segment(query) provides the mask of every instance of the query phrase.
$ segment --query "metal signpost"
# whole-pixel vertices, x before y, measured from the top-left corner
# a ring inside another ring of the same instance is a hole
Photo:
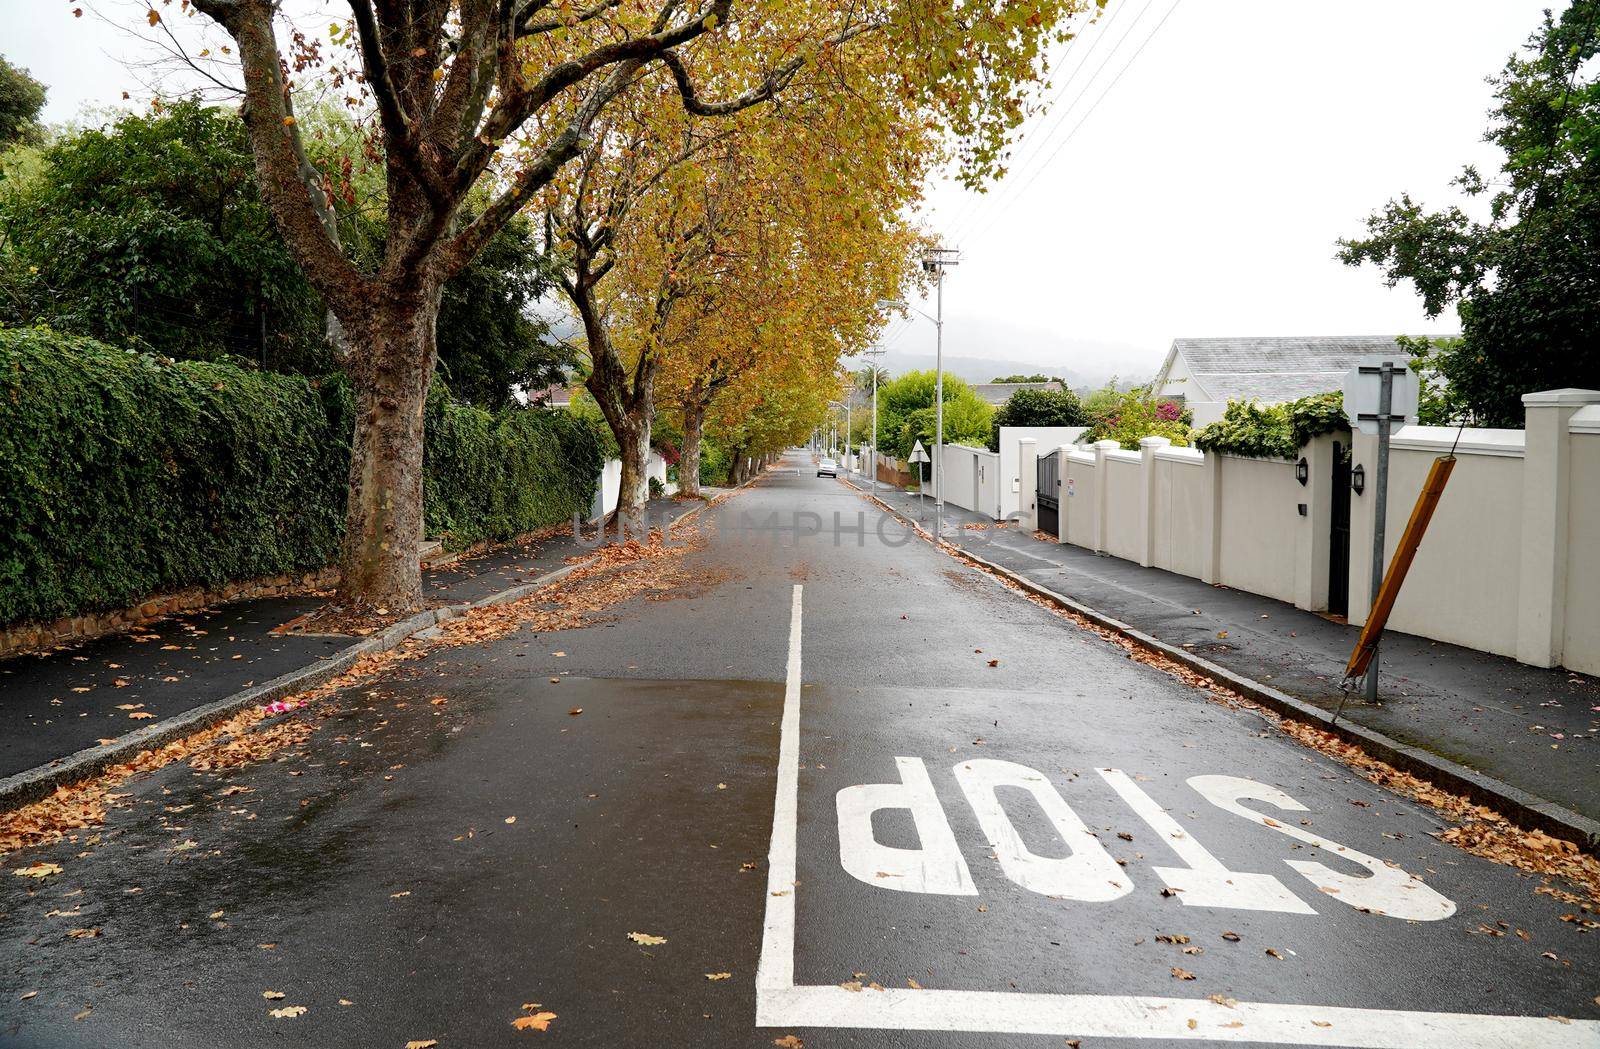
[[[1385,567],[1385,540],[1390,437],[1393,424],[1415,421],[1418,399],[1418,375],[1410,365],[1409,355],[1399,353],[1362,358],[1346,376],[1343,389],[1345,413],[1360,431],[1378,436],[1377,463],[1374,494],[1373,549],[1371,560],[1369,609],[1375,607],[1383,582]],[[1368,702],[1377,702],[1379,656],[1375,647],[1365,678],[1365,695]]]
[[[909,458],[910,463],[918,466],[919,494],[919,520],[925,513],[924,503],[925,499],[925,485],[922,479],[922,471],[919,464],[929,463],[930,458],[926,450],[919,440],[917,440]]]

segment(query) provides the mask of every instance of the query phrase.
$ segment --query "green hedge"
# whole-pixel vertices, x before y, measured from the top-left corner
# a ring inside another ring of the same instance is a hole
[[[1330,392],[1276,405],[1261,405],[1253,401],[1233,401],[1228,404],[1222,420],[1204,427],[1195,435],[1194,444],[1204,450],[1260,458],[1296,458],[1303,446],[1316,436],[1350,428],[1343,409],[1342,392]]]
[[[426,436],[425,517],[427,534],[443,538],[452,549],[483,540],[500,541],[579,515],[587,519],[605,457],[603,438],[593,421],[560,411],[515,409],[500,413],[452,403],[437,394],[430,400]]]
[[[202,362],[173,362],[42,329],[0,330],[0,608],[0,625],[130,606],[154,593],[324,567],[336,558],[342,533],[350,438],[349,394],[344,385]],[[503,539],[587,511],[601,465],[598,437],[588,424],[552,413],[515,411],[499,415],[452,404],[441,394],[430,401],[426,483],[428,531],[458,548],[482,539]]]

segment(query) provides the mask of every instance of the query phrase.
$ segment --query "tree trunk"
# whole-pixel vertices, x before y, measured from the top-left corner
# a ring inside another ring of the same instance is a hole
[[[735,486],[745,483],[749,478],[750,473],[748,459],[743,448],[734,448],[731,455],[730,478],[730,485]]]
[[[650,448],[651,421],[647,413],[639,419],[629,418],[616,434],[620,449],[621,471],[618,502],[615,514],[619,539],[634,537],[642,539],[647,537],[644,509],[648,498],[648,481],[647,470]]]
[[[422,604],[418,545],[423,536],[423,479],[424,411],[435,360],[435,327],[438,305],[437,291],[426,291],[410,301],[380,306],[347,330],[353,343],[350,363],[356,410],[338,604],[357,610],[416,611]]]
[[[706,411],[704,407],[691,402],[685,405],[683,411],[683,442],[680,450],[679,471],[679,490],[684,496],[697,498],[701,496],[699,472],[701,459],[702,439]]]

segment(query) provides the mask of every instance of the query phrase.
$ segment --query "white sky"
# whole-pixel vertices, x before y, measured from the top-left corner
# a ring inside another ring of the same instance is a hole
[[[1494,171],[1496,154],[1481,141],[1492,96],[1485,81],[1526,38],[1552,0],[1343,0],[1335,5],[1293,0],[1110,0],[1102,31],[1090,28],[1066,55],[1047,98],[1065,86],[1059,105],[1037,118],[1017,154],[1018,172],[979,200],[947,183],[929,192],[929,224],[964,252],[945,287],[947,354],[1029,360],[1088,379],[1148,377],[1177,336],[1356,334],[1453,331],[1454,317],[1428,322],[1410,288],[1384,289],[1375,269],[1350,270],[1333,259],[1337,237],[1361,233],[1364,216],[1404,190],[1433,205],[1458,199],[1449,182],[1469,160]],[[122,63],[143,53],[135,40],[95,17],[92,10],[138,23],[139,0],[0,0],[0,52],[49,85],[48,121],[69,121],[88,108],[120,104],[123,89],[142,99],[141,78]],[[899,354],[933,354],[933,325],[917,319],[892,326],[883,340]],[[1169,11],[1170,16],[1130,66],[1128,61]]]

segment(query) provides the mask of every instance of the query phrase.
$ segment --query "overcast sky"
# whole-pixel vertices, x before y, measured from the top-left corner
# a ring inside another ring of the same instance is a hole
[[[1385,289],[1375,270],[1351,270],[1333,260],[1337,237],[1360,233],[1365,215],[1402,191],[1434,204],[1458,199],[1449,182],[1469,160],[1493,171],[1496,153],[1481,141],[1492,96],[1485,81],[1532,32],[1549,0],[1346,0],[1334,5],[1285,0],[1110,0],[1105,17],[1068,49],[1045,97],[1061,100],[1034,120],[1016,156],[1016,172],[980,198],[944,183],[930,191],[928,223],[964,254],[945,285],[946,351],[954,355],[1031,361],[1087,379],[1148,377],[1178,336],[1360,334],[1454,331],[1454,316],[1428,322],[1410,288]],[[123,63],[142,54],[137,42],[90,14],[75,20],[74,6],[139,23],[137,0],[0,0],[6,28],[0,51],[50,86],[47,120],[71,121],[89,108],[120,105],[122,90],[142,99],[141,76]],[[896,355],[933,353],[933,325],[919,318],[885,333]]]

